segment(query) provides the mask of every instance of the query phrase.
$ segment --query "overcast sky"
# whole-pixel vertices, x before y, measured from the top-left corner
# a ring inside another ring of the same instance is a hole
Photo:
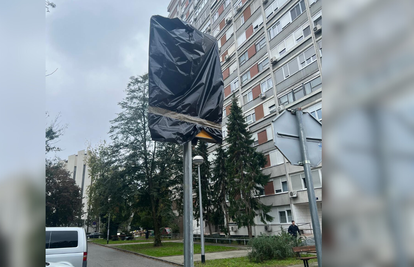
[[[147,72],[148,60],[149,24],[151,15],[167,16],[167,6],[171,0],[154,0],[150,1],[138,0],[113,1],[91,0],[87,1],[73,0],[55,0],[56,8],[51,10],[47,15],[46,20],[47,25],[46,30],[47,45],[46,56],[46,73],[48,74],[59,68],[56,72],[46,78],[46,108],[52,119],[60,113],[60,125],[67,124],[67,128],[57,145],[63,149],[55,155],[63,159],[87,147],[90,142],[94,147],[102,140],[109,140],[108,132],[110,125],[109,121],[113,119],[120,110],[117,104],[124,96],[124,90],[131,76],[141,75]]]

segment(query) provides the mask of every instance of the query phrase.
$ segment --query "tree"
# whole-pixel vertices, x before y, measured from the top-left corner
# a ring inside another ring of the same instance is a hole
[[[154,246],[161,246],[161,234],[160,229],[163,225],[165,218],[172,214],[171,195],[171,189],[182,175],[182,168],[179,168],[182,157],[180,156],[181,150],[177,145],[158,143],[151,140],[148,124],[147,116],[148,102],[148,74],[138,77],[131,77],[126,90],[126,96],[119,104],[122,110],[112,122],[110,133],[116,158],[116,164],[122,168],[122,172],[124,176],[131,180],[130,188],[134,193],[134,198],[133,206],[142,211],[146,211],[151,215],[153,223],[155,239],[154,240]]]
[[[266,164],[266,159],[262,153],[257,152],[253,146],[252,134],[247,129],[247,124],[242,115],[242,111],[237,102],[235,97],[233,97],[227,127],[229,132],[227,140],[229,145],[227,153],[228,157],[226,163],[226,167],[229,186],[230,215],[239,227],[247,227],[249,238],[252,238],[252,226],[255,225],[254,219],[257,215],[264,224],[267,221],[271,221],[274,219],[268,213],[271,207],[260,202],[259,197],[255,197],[255,193],[264,187],[269,182],[269,176],[263,174],[261,170]]]
[[[225,223],[225,231],[228,236],[230,234],[229,225],[229,216],[228,207],[226,201],[226,197],[228,193],[228,189],[229,185],[227,176],[226,165],[227,155],[220,144],[215,151],[216,155],[213,165],[214,165],[212,179],[213,183],[213,187],[214,197],[215,200],[213,205],[216,207],[221,207],[216,210],[217,216],[213,216],[216,218],[223,218],[224,215]],[[215,222],[220,225],[222,220]]]
[[[207,143],[200,140],[195,150],[195,155],[199,155],[203,157],[204,161],[200,166],[201,188],[202,195],[203,215],[203,220],[207,221],[209,229],[210,234],[212,233],[212,229],[211,225],[213,212],[214,208],[213,203],[213,194],[212,189],[210,185],[211,176],[210,167],[210,163],[208,159]],[[194,192],[195,191],[197,196],[195,200],[193,211],[194,211],[194,219],[196,220],[200,219],[200,197],[199,193],[198,172],[198,168],[194,168],[195,172],[193,175]]]
[[[46,226],[50,227],[63,226],[79,226],[81,222],[82,206],[82,201],[80,189],[71,178],[69,172],[65,170],[64,166],[62,164],[53,162],[48,160],[46,163]]]
[[[46,127],[45,134],[45,151],[47,155],[49,152],[53,152],[60,151],[61,149],[55,145],[59,138],[60,137],[62,136],[66,126],[61,126],[59,122],[60,115],[59,115]],[[50,114],[46,113],[46,118],[48,118]]]

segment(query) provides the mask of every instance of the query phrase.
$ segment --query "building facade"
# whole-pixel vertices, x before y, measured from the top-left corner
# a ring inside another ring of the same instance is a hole
[[[80,150],[77,154],[71,155],[64,162],[66,170],[70,172],[70,176],[75,180],[76,184],[80,187],[81,191],[82,200],[83,206],[83,213],[82,218],[83,222],[83,226],[87,232],[95,232],[98,224],[98,222],[95,222],[95,225],[87,225],[86,221],[88,217],[88,187],[93,183],[89,174],[89,168],[87,164],[87,152],[84,150]]]
[[[172,0],[168,6],[169,18],[177,17],[189,23],[201,31],[214,36],[218,42],[224,84],[223,137],[227,135],[226,122],[230,111],[231,97],[236,97],[254,138],[256,149],[266,155],[267,163],[262,172],[270,175],[271,180],[258,195],[262,202],[272,206],[270,214],[274,217],[274,221],[264,225],[258,218],[252,234],[275,234],[280,231],[280,227],[287,228],[293,218],[305,233],[312,234],[312,226],[303,168],[291,165],[276,148],[273,141],[273,131],[271,123],[279,113],[286,109],[301,108],[322,122],[322,0]],[[322,165],[312,169],[312,178],[314,184],[320,222],[322,211]],[[247,228],[238,229],[235,224],[231,225],[232,235],[247,235]],[[210,156],[209,161],[213,160],[216,145],[210,143],[209,148]],[[226,141],[222,145],[227,146]]]

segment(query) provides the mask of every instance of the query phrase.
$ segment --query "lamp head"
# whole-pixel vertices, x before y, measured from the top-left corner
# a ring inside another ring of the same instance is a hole
[[[203,157],[199,155],[195,156],[193,159],[193,163],[196,165],[201,165],[204,161]]]

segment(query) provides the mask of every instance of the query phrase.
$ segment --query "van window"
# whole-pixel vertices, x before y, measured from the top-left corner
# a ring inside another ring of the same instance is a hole
[[[50,231],[46,231],[46,236],[45,240],[46,244],[46,248],[47,250],[50,246],[50,239],[51,233]]]
[[[49,245],[51,249],[56,248],[60,248],[77,247],[78,245],[78,232],[76,231],[53,231],[51,234],[50,245]]]

